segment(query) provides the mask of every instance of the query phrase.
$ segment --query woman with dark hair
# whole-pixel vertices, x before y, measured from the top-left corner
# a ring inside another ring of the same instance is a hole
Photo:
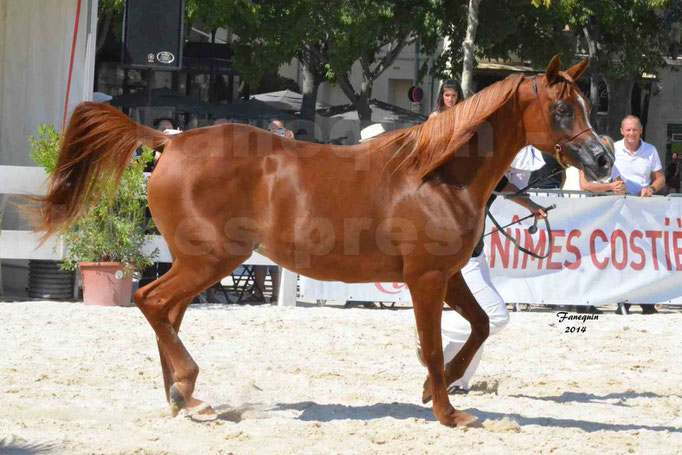
[[[458,82],[453,79],[448,79],[442,85],[437,98],[436,107],[436,111],[432,112],[429,117],[430,118],[434,117],[450,108],[456,104],[463,100],[462,90]]]

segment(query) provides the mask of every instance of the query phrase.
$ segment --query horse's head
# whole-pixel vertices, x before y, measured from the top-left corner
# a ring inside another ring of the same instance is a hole
[[[544,76],[538,76],[531,79],[534,100],[530,104],[524,112],[523,120],[528,143],[546,152],[554,155],[562,166],[572,165],[584,171],[587,177],[593,180],[599,180],[610,176],[614,158],[613,153],[604,147],[599,137],[590,124],[589,117],[590,104],[574,83],[587,68],[588,58],[565,71],[561,71],[558,54],[550,61]]]

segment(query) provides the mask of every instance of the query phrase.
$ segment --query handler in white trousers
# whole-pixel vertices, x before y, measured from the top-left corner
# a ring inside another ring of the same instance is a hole
[[[471,258],[461,272],[471,292],[481,307],[489,317],[490,336],[502,330],[507,324],[509,320],[509,315],[505,302],[494,287],[490,279],[490,271],[484,251],[483,237],[481,237],[475,248]],[[441,322],[441,334],[442,338],[445,364],[451,361],[460,350],[468,339],[471,332],[471,324],[455,311],[443,311]],[[463,376],[448,386],[448,393],[467,393],[470,380],[477,370],[483,350],[482,345],[472,359]],[[519,197],[510,199],[532,212],[536,219],[541,219],[547,216],[543,208],[526,197]],[[496,186],[495,191],[516,192],[520,189],[509,181],[506,176]],[[423,364],[418,335],[417,338],[417,351],[419,359]],[[487,203],[487,209],[491,206],[497,196],[493,193]]]
[[[479,304],[489,317],[490,336],[500,331],[508,324],[510,316],[505,302],[491,283],[490,272],[485,253],[483,252],[476,257],[472,257],[467,264],[461,271],[464,279]],[[470,323],[455,311],[444,311],[442,316],[441,329],[444,351],[444,358],[446,363],[453,359],[465,343],[471,332]],[[454,393],[468,390],[469,382],[478,368],[483,350],[483,345],[473,357],[469,366],[462,377],[449,386],[449,391]]]

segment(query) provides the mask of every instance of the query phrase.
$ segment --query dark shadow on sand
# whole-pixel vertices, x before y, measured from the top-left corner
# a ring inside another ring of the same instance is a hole
[[[667,431],[675,433],[682,433],[682,428],[669,426],[648,425],[638,424],[615,424],[572,419],[565,419],[545,417],[527,417],[517,414],[509,414],[493,412],[488,412],[471,409],[467,409],[462,411],[476,415],[482,421],[488,419],[498,420],[506,417],[515,420],[522,427],[530,425],[536,425],[544,427],[576,428],[586,432],[607,431],[637,431],[641,430],[658,431]]]
[[[404,420],[414,418],[430,421],[436,421],[431,408],[414,404],[396,403],[381,403],[365,406],[350,406],[335,404],[319,404],[309,401],[296,403],[281,403],[275,406],[272,410],[294,410],[303,411],[298,419],[306,421],[329,422],[339,420],[372,420],[387,417]],[[607,431],[628,431],[637,430],[666,431],[678,433],[682,433],[682,428],[667,426],[646,425],[638,424],[615,424],[573,419],[566,419],[547,417],[528,417],[518,414],[511,414],[483,411],[475,409],[459,409],[462,411],[477,416],[481,422],[488,419],[499,420],[505,417],[513,419],[521,426],[535,425],[552,428],[576,428],[586,432]]]
[[[632,407],[622,400],[626,400],[640,398],[671,398],[667,395],[660,395],[650,392],[626,392],[614,393],[603,395],[598,395],[586,393],[569,392],[565,392],[558,396],[549,396],[513,395],[507,395],[513,398],[524,398],[542,401],[552,401],[558,403],[565,403],[569,402],[602,404],[614,406]],[[605,402],[605,400],[621,400],[620,402]]]
[[[370,420],[388,417],[404,420],[405,419],[417,418],[432,421],[436,420],[430,407],[426,407],[413,404],[399,403],[395,402],[391,403],[381,403],[365,406],[351,406],[336,404],[319,404],[310,401],[295,403],[279,403],[272,409],[276,411],[283,410],[295,410],[302,411],[299,420],[308,421],[328,422],[338,420]]]
[[[9,442],[3,439],[0,439],[0,454],[5,455],[37,455],[44,454],[48,455],[58,449],[54,444],[44,444],[39,443],[35,444],[27,443],[21,443]]]

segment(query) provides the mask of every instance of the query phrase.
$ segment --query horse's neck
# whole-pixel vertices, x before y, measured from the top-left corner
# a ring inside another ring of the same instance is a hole
[[[498,182],[508,170],[511,164],[520,150],[526,146],[526,135],[524,130],[517,128],[517,125],[509,122],[508,118],[516,118],[523,113],[517,111],[518,107],[513,103],[509,103],[505,108],[497,112],[490,120],[493,130],[494,137],[493,158],[490,171],[495,175],[499,175]]]
[[[480,165],[475,171],[475,175],[470,186],[470,193],[477,195],[477,203],[482,206],[486,203],[492,192],[508,170],[516,155],[526,144],[525,132],[517,127],[517,123],[514,123],[513,119],[518,119],[521,114],[516,100],[512,99],[488,118],[485,128],[480,129],[476,145],[484,150],[477,150],[477,155],[490,153],[490,145],[485,144],[486,135],[492,136],[492,158],[479,161]]]

